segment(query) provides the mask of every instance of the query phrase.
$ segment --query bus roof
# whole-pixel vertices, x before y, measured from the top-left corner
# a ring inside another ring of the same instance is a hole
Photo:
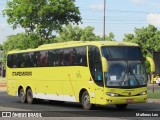
[[[33,49],[19,50],[14,50],[7,53],[10,54],[15,53],[28,52],[41,50],[50,49],[63,48],[72,47],[88,45],[91,45],[100,46],[98,47],[103,46],[138,46],[137,44],[128,42],[111,41],[110,41],[69,41],[71,42],[56,43],[42,45],[37,48]]]

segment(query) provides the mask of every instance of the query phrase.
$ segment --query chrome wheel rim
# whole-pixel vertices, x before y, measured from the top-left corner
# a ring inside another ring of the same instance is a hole
[[[27,94],[27,100],[30,104],[32,102],[33,98],[32,93],[29,91]]]
[[[25,101],[25,95],[23,89],[21,89],[20,92],[20,101],[23,102]]]
[[[86,95],[84,96],[83,105],[86,106],[90,105],[90,100],[89,95]]]

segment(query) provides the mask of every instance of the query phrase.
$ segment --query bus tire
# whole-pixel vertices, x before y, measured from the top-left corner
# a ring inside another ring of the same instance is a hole
[[[120,110],[125,110],[128,104],[116,104],[116,108]]]
[[[92,104],[90,102],[90,97],[87,91],[84,91],[81,97],[81,102],[83,109],[88,110],[90,110],[92,108]]]
[[[26,103],[26,96],[24,92],[24,89],[22,88],[20,88],[19,93],[19,98],[21,103]]]
[[[28,105],[29,104],[33,104],[34,102],[33,94],[31,88],[27,89],[27,94],[26,95]]]

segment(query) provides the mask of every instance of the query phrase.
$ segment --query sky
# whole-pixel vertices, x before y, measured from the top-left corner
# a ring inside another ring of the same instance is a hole
[[[134,29],[137,28],[146,27],[150,24],[154,25],[155,26],[159,29],[160,29],[160,0],[106,0],[106,33],[108,36],[109,32],[113,32],[117,41],[122,41],[124,37],[124,34],[130,33],[134,33]],[[80,27],[93,26],[95,30],[94,29],[94,34],[102,36],[103,34],[103,27],[104,7],[104,0],[75,0],[75,3],[77,7],[79,7],[80,13],[81,11],[82,22],[84,23],[80,24]],[[7,38],[7,36],[23,32],[25,31],[21,28],[15,29],[17,30],[12,30],[11,25],[8,25],[7,21],[7,17],[3,17],[2,12],[2,11],[6,6],[6,1],[8,0],[0,0],[0,44],[2,44]]]

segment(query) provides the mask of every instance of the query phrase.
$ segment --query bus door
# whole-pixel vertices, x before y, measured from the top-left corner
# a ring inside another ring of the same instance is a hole
[[[104,100],[104,86],[103,79],[102,66],[101,59],[100,55],[99,48],[95,46],[89,46],[88,49],[88,55],[90,72],[93,80],[95,84],[93,85],[94,93],[92,96],[94,96],[95,100],[95,103],[102,103]]]

